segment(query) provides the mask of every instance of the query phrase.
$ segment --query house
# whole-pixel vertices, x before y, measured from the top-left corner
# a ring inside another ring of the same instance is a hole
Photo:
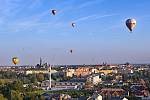
[[[148,96],[148,94],[145,87],[142,85],[131,85],[130,87],[132,94],[133,94],[137,97],[141,97]]]
[[[104,73],[106,75],[111,74],[113,72],[112,68],[111,68],[108,66],[104,66],[103,68],[99,69],[99,73]]]
[[[92,96],[87,99],[88,100],[103,100],[101,95],[97,93],[94,93]]]
[[[150,96],[146,97],[142,97],[142,100],[150,100]]]
[[[122,100],[128,100],[128,99],[124,97]]]
[[[69,77],[73,77],[73,76],[75,73],[75,69],[67,69],[66,72],[66,76]]]
[[[125,90],[117,88],[104,88],[102,89],[97,92],[103,96],[103,97],[107,97],[111,98],[112,97],[120,97],[124,96],[125,92]]]
[[[95,85],[102,81],[102,79],[98,77],[100,76],[97,74],[93,74],[88,77],[87,78],[87,82],[89,82]]]
[[[83,76],[81,77],[85,76],[90,75],[92,72],[90,67],[79,67],[75,69],[69,69],[65,70],[65,75],[69,77],[71,77],[75,76],[79,77]]]
[[[53,94],[43,93],[42,96],[44,96],[45,100],[70,100],[71,98],[71,96],[66,94]]]

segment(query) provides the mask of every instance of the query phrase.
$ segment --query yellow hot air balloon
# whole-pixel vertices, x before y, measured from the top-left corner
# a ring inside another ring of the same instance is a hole
[[[19,58],[15,57],[14,58],[13,56],[12,61],[15,65],[19,63]]]

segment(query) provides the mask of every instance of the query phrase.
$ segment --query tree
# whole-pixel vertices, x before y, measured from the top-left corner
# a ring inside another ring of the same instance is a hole
[[[4,79],[0,79],[0,85],[4,85],[5,83]]]
[[[11,91],[9,87],[8,86],[5,86],[1,87],[1,93],[2,93],[4,97],[9,98],[11,97]]]
[[[0,100],[8,100],[2,95],[4,94],[0,94]]]
[[[37,80],[41,82],[44,80],[44,75],[40,73],[41,74],[37,74]]]
[[[28,94],[27,92],[28,98],[28,100],[36,100],[37,96],[37,94],[30,92]]]
[[[13,84],[11,84],[12,89],[15,90],[22,92],[24,92],[23,82],[22,84],[22,82],[18,80],[19,81],[14,81]]]
[[[41,95],[38,100],[45,100],[45,97]]]
[[[37,81],[36,75],[34,73],[31,78],[31,83],[36,83]]]
[[[23,97],[20,92],[15,92],[17,91],[12,90],[11,95],[12,98],[10,99],[15,100],[23,100]]]
[[[26,89],[27,92],[32,92],[33,90],[33,85],[31,84],[29,84]]]

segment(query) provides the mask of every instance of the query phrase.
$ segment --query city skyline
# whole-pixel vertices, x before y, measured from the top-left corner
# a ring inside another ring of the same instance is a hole
[[[150,63],[150,48],[147,44],[150,42],[149,38],[150,34],[149,35],[150,16],[149,12],[150,8],[149,5],[150,1],[148,0],[141,1],[133,0],[116,1],[114,0],[79,0],[81,1],[73,0],[44,0],[27,0],[29,1],[21,0],[6,0],[4,1],[0,0],[0,40],[1,38],[0,46],[1,44],[0,53],[0,65],[12,65],[12,57],[17,56],[20,60],[19,65],[34,65],[38,63],[40,56],[46,62],[54,64],[96,64],[104,62],[111,63],[123,63],[127,62],[136,63]],[[137,20],[137,25],[131,34],[125,25],[125,20],[129,18],[133,18]],[[54,17],[51,13],[52,8],[57,10],[57,13]],[[74,28],[72,28],[71,23],[75,23],[76,24]],[[70,54],[70,49],[72,49],[74,53]]]

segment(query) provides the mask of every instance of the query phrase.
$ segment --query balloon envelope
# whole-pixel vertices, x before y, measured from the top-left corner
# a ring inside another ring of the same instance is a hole
[[[70,50],[70,53],[74,52],[72,51],[74,50]]]
[[[55,10],[53,10],[51,11],[53,15],[55,15],[57,11]]]
[[[127,19],[126,21],[126,25],[131,32],[135,27],[136,25],[136,20],[134,19]]]
[[[75,27],[75,23],[72,23],[72,27]]]
[[[15,57],[13,57],[12,60],[13,64],[15,64],[15,65],[19,63],[19,58]]]

